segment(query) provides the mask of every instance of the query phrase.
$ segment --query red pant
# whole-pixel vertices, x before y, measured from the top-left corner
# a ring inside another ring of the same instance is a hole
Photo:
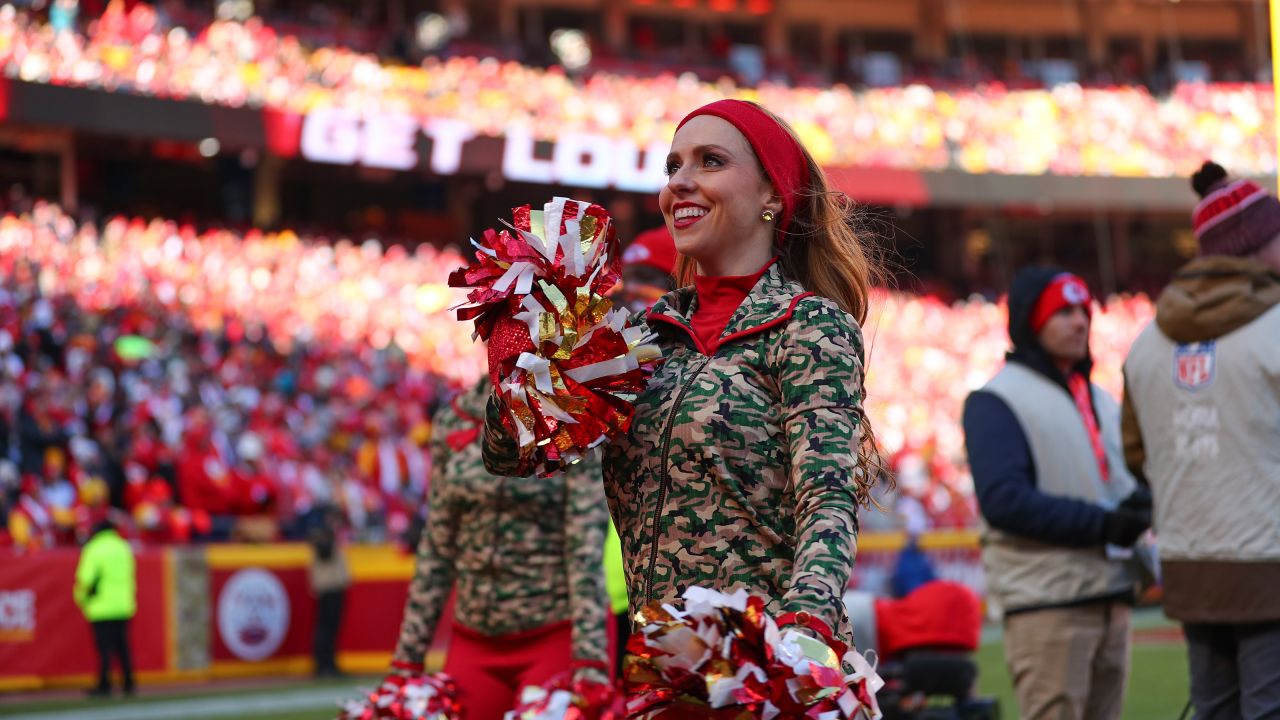
[[[528,631],[499,636],[486,636],[458,624],[453,625],[453,634],[447,654],[444,671],[456,678],[468,720],[501,720],[506,712],[515,706],[519,690],[522,686],[541,684],[570,667],[572,656],[571,622],[564,621]]]

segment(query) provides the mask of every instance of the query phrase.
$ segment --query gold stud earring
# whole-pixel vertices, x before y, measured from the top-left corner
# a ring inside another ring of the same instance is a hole
[[[766,209],[761,214],[761,220],[765,222],[772,222],[775,217],[774,211]]]

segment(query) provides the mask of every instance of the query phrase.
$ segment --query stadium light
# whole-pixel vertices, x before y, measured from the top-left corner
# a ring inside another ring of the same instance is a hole
[[[585,34],[579,29],[556,29],[551,35],[550,40],[552,50],[566,69],[577,70],[586,66],[591,62],[592,56],[591,50]]]
[[[243,22],[247,20],[255,14],[255,4],[250,0],[222,0],[216,4],[215,13],[215,17],[221,20],[228,21],[236,21]]]
[[[445,17],[436,13],[427,13],[420,17],[417,24],[416,39],[421,50],[431,52],[439,49],[448,41],[450,33],[449,23]]]

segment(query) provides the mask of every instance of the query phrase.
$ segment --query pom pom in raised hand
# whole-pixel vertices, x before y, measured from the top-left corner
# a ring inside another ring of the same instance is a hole
[[[835,720],[877,720],[881,715],[874,695],[884,684],[867,659],[837,642],[821,640],[780,626],[765,610],[764,600],[740,590],[732,595],[694,586],[683,594],[683,607],[653,604],[642,611],[643,628],[629,639],[624,679],[629,717],[707,718],[741,720],[772,720],[776,718],[819,718]]]
[[[526,205],[513,210],[513,221],[500,230],[487,229],[479,241],[471,240],[477,251],[475,262],[451,274],[450,286],[471,288],[466,303],[458,309],[458,318],[475,322],[475,336],[488,342],[489,373],[506,411],[502,420],[538,473],[546,475],[580,459],[585,452],[629,429],[636,394],[642,390],[658,353],[646,328],[632,325],[625,310],[615,309],[608,296],[620,278],[619,255],[610,217],[600,206],[556,197],[537,211]]]

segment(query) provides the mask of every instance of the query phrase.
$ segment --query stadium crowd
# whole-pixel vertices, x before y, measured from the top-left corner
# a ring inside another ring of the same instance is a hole
[[[340,509],[359,540],[397,539],[418,514],[429,474],[429,412],[446,394],[443,377],[474,380],[483,365],[464,326],[444,319],[452,294],[443,284],[447,272],[461,263],[459,255],[424,246],[412,254],[372,243],[306,243],[289,233],[239,236],[218,230],[200,233],[172,222],[110,219],[101,227],[77,224],[55,206],[38,202],[30,213],[0,220],[0,474],[8,542],[27,548],[72,541],[113,506],[128,513],[143,540],[299,537],[312,516],[331,505]]]
[[[1073,83],[1050,88],[1012,89],[996,81],[959,90],[934,88],[924,84],[857,90],[841,85],[820,88],[763,83],[751,89],[726,78],[714,83],[670,71],[641,77],[600,72],[571,77],[558,67],[543,68],[489,58],[428,56],[417,66],[400,65],[339,46],[306,47],[296,36],[280,33],[262,19],[220,20],[187,29],[141,2],[126,13],[123,2],[114,2],[82,32],[65,23],[56,27],[8,4],[0,8],[0,64],[6,76],[24,81],[104,89],[234,106],[269,107],[300,114],[324,107],[462,119],[480,133],[501,136],[510,126],[527,126],[538,138],[553,139],[561,133],[589,132],[628,137],[643,146],[668,138],[685,110],[727,95],[757,100],[789,119],[822,165],[867,166],[990,173],[1169,177],[1189,174],[1210,154],[1242,174],[1275,174],[1274,99],[1269,86],[1250,84],[1179,85],[1167,97],[1157,97],[1141,86],[1082,87]]]
[[[194,539],[299,537],[323,507],[338,507],[357,540],[396,540],[417,518],[431,462],[425,450],[431,411],[456,388],[482,373],[484,358],[448,309],[457,297],[444,284],[447,273],[463,262],[458,252],[421,245],[417,250],[275,233],[201,232],[170,221],[111,218],[101,226],[77,223],[53,204],[37,203],[31,211],[0,218],[0,503],[0,542],[31,548],[72,541],[113,505],[147,542],[178,542]],[[871,351],[867,406],[902,492],[921,502],[935,527],[967,527],[977,518],[959,423],[964,396],[997,367],[1007,346],[1004,307],[981,299],[949,305],[933,297],[880,292],[867,330]],[[1115,297],[1096,318],[1094,347],[1100,383],[1118,394],[1122,355],[1153,310],[1147,299]]]

